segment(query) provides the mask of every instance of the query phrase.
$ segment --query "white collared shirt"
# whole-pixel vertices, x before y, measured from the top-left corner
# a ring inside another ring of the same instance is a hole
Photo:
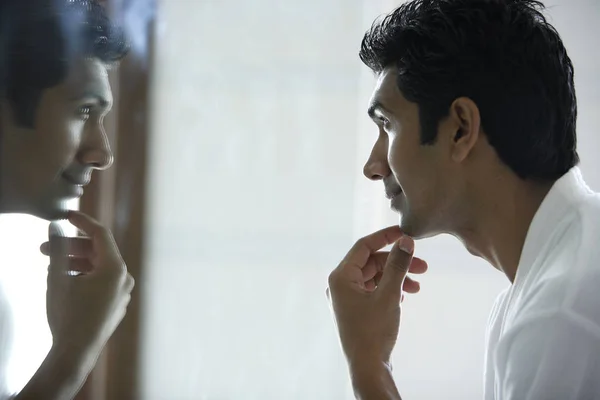
[[[600,399],[600,195],[591,191],[583,180],[579,169],[575,167],[556,182],[540,206],[529,228],[514,283],[498,297],[491,314],[486,338],[487,346],[485,365],[485,400],[569,400]]]

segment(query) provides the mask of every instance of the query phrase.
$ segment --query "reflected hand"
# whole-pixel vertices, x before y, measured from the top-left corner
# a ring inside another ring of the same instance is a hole
[[[88,216],[79,212],[70,212],[68,218],[71,223],[90,237],[68,238],[64,237],[55,223],[51,223],[49,229],[49,241],[40,246],[42,253],[51,257],[48,273],[47,302],[48,321],[53,337],[53,346],[86,357],[93,357],[93,364],[104,346],[124,317],[134,282],[125,265],[110,231]]]
[[[406,276],[410,273],[424,273],[427,269],[427,262],[413,256],[414,243],[411,238],[402,234],[398,226],[393,226],[376,232],[357,241],[340,264],[329,276],[329,287],[327,293],[333,308],[343,350],[347,358],[352,373],[387,366],[389,369],[391,353],[395,345],[399,329],[403,292],[416,293],[420,288],[419,283]],[[395,244],[389,253],[378,251],[391,243]],[[408,249],[404,252],[400,247]]]

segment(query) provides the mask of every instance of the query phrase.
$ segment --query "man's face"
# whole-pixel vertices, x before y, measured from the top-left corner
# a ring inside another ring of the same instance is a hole
[[[90,180],[93,169],[104,169],[110,166],[113,158],[103,126],[103,117],[111,110],[112,96],[105,64],[96,59],[80,59],[72,65],[65,80],[52,88],[43,91],[37,108],[33,128],[20,126],[15,122],[10,104],[6,101],[2,102],[0,136],[2,141],[1,148],[2,175],[0,199],[3,208],[0,212],[13,212],[26,213],[50,220],[63,218],[66,210],[66,201],[80,197],[83,193],[83,188]]]
[[[421,126],[417,104],[409,102],[404,98],[397,85],[397,70],[389,67],[381,73],[372,97],[369,114],[380,130],[369,158],[364,167],[364,175],[371,180],[383,180],[386,196],[390,199],[392,209],[401,214],[400,226],[405,233],[416,238],[422,238],[441,233],[447,228],[451,205],[456,196],[452,186],[451,178],[452,163],[445,136],[439,135],[434,145],[422,145],[420,139]]]

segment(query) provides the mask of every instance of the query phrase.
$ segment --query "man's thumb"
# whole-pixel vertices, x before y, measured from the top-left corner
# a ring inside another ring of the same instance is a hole
[[[410,267],[414,250],[414,240],[408,236],[403,235],[393,246],[387,259],[379,286],[380,291],[387,294],[397,296],[400,301],[403,283]]]
[[[53,221],[49,224],[48,233],[49,239],[51,239],[57,237],[63,237],[65,236],[63,231],[59,223]]]
[[[65,267],[66,254],[67,254],[64,242],[64,240],[60,240],[65,236],[63,231],[59,224],[55,222],[51,222],[48,231],[50,251],[50,263],[49,272],[53,273],[55,272],[62,273]]]

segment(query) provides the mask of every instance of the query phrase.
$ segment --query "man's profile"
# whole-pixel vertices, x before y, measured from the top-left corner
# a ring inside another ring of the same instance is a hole
[[[600,276],[600,196],[587,188],[578,166],[576,131],[577,108],[573,66],[557,30],[543,16],[543,4],[533,0],[412,0],[376,22],[363,38],[359,57],[378,77],[368,111],[379,132],[363,171],[367,179],[382,181],[391,207],[401,215],[399,226],[387,228],[359,240],[331,276],[329,289],[357,398],[401,398],[390,374],[389,358],[398,334],[402,291],[417,292],[420,286],[406,274],[425,272],[424,261],[414,257],[414,240],[445,233],[456,236],[471,254],[482,258],[505,275],[512,285],[498,298],[488,325],[485,370],[485,399],[600,399]],[[390,254],[377,251],[395,242]]]
[[[80,196],[82,187],[89,182],[92,170],[108,168],[112,162],[112,155],[101,121],[112,106],[112,96],[108,79],[107,70],[127,53],[127,45],[121,32],[114,29],[99,5],[92,1],[61,2],[45,1],[27,2],[7,1],[4,6],[2,25],[3,48],[1,53],[2,61],[2,151],[3,191],[0,203],[3,212],[19,212],[32,214],[50,220],[64,217],[64,201]]]
[[[90,237],[86,238],[63,238],[55,223],[50,225],[50,240],[42,245],[41,251],[50,257],[47,292],[47,314],[53,346],[38,371],[15,399],[62,399],[74,397],[94,365],[104,346],[125,314],[133,283],[110,232],[87,215],[66,209],[66,201],[81,197],[93,171],[109,168],[113,157],[102,122],[112,105],[112,95],[107,72],[127,54],[128,46],[122,31],[111,22],[102,6],[96,0],[37,0],[33,1],[5,0],[0,5],[0,213],[25,213],[51,221],[66,218]],[[0,331],[0,338],[11,333]]]

